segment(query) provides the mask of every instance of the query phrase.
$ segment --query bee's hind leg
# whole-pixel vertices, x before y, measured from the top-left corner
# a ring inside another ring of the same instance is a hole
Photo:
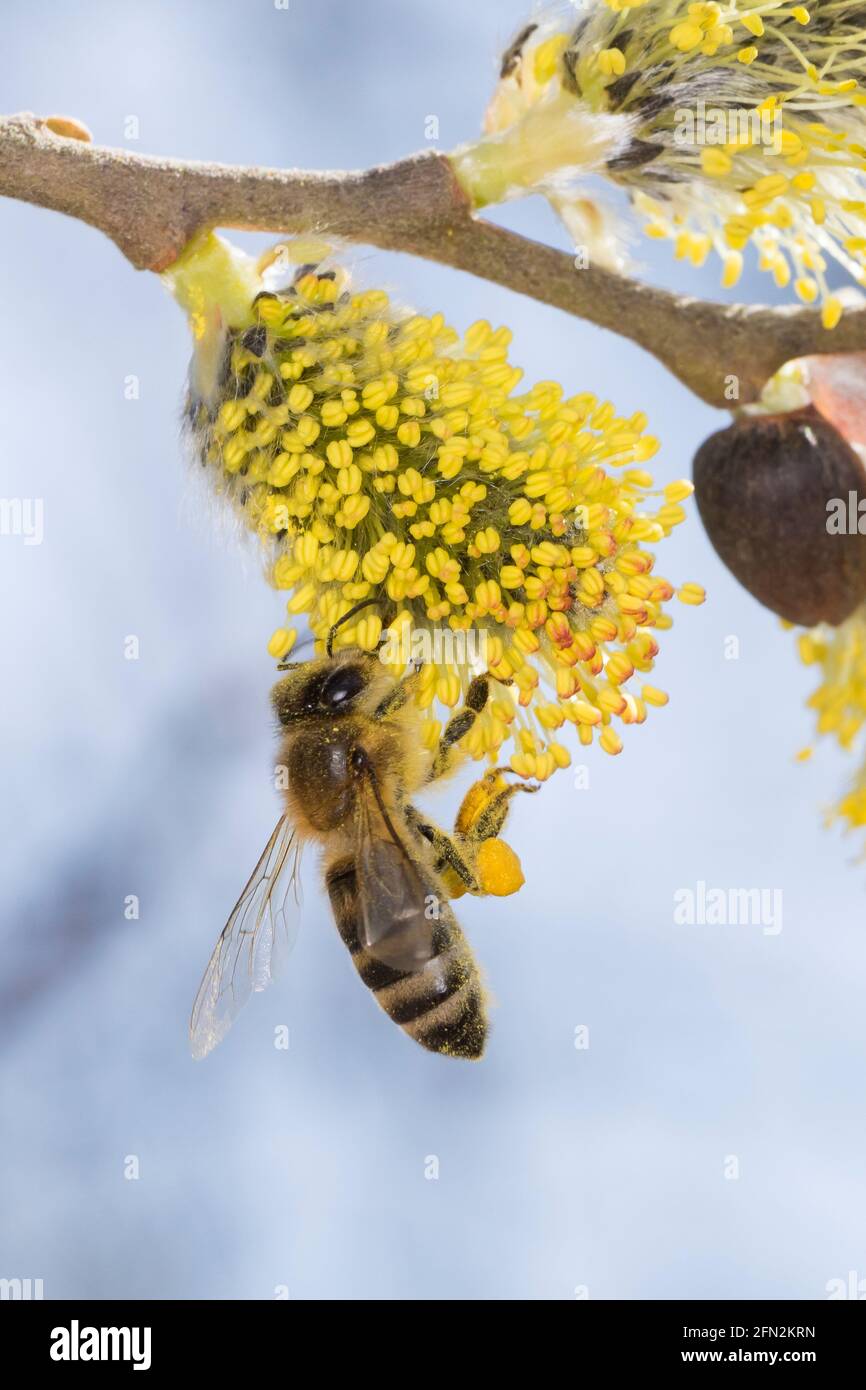
[[[506,896],[518,890],[525,881],[518,856],[498,835],[504,825],[513,796],[518,792],[536,793],[539,784],[520,782],[508,785],[503,774],[510,769],[493,768],[470,787],[457,814],[454,833],[456,840],[471,866],[483,894]]]
[[[465,832],[468,839],[476,843],[480,843],[490,838],[498,836],[503,827],[508,814],[512,797],[519,792],[533,794],[540,789],[538,783],[517,782],[510,785],[493,795],[472,826]]]

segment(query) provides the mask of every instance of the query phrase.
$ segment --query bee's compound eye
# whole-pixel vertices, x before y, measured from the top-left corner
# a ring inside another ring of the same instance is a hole
[[[366,683],[365,675],[359,667],[349,666],[336,671],[327,678],[322,687],[319,698],[320,704],[330,710],[338,709],[350,701],[361,692]]]

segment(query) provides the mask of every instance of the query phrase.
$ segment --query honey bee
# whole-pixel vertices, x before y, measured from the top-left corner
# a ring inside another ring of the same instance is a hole
[[[336,626],[329,634],[326,656],[280,666],[288,673],[272,689],[272,703],[282,734],[280,766],[286,770],[285,810],[216,945],[195,1000],[189,1024],[192,1056],[203,1057],[221,1040],[250,994],[264,988],[279,970],[294,937],[300,909],[299,862],[302,844],[312,840],[322,847],[324,879],[337,927],[361,978],[389,1017],[420,1045],[433,1052],[472,1060],[482,1057],[488,1030],[485,996],[478,966],[448,901],[465,893],[502,895],[516,891],[523,882],[519,859],[499,837],[515,793],[537,791],[536,784],[507,782],[507,769],[492,768],[468,790],[449,835],[413,806],[410,797],[451,770],[461,758],[458,746],[488,702],[491,675],[476,675],[469,684],[464,705],[448,721],[432,755],[422,745],[419,710],[413,699],[420,669],[395,679],[374,653],[351,647],[332,652]]]

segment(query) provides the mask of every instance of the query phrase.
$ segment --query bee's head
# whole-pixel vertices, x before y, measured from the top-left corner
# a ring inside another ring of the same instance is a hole
[[[381,686],[390,679],[375,653],[349,647],[332,656],[309,661],[288,673],[272,688],[271,701],[281,726],[287,726],[301,719],[339,717],[347,714],[366,713],[370,705],[378,701]]]
[[[378,598],[359,601],[330,628],[326,645],[327,656],[287,668],[291,672],[272,689],[272,702],[281,725],[287,726],[298,719],[314,717],[337,717],[345,714],[368,713],[375,709],[392,678],[388,676],[376,652],[348,646],[334,654],[333,647],[337,632],[362,610],[371,606],[383,607]]]

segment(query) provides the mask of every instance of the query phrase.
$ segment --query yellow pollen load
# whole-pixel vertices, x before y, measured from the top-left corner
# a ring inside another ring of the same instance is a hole
[[[227,336],[213,388],[191,395],[190,416],[196,446],[215,488],[227,498],[263,546],[270,581],[285,594],[287,615],[307,621],[321,654],[329,631],[339,623],[333,646],[374,650],[395,678],[421,663],[414,698],[423,715],[422,741],[430,749],[479,670],[492,675],[489,703],[460,742],[466,755],[540,782],[571,763],[574,749],[594,743],[611,756],[624,747],[617,726],[641,724],[668,696],[647,681],[659,650],[653,631],[667,629],[674,586],[655,571],[655,557],[645,544],[659,542],[685,520],[692,485],[683,479],[658,485],[647,465],[659,450],[642,411],[621,417],[613,404],[584,391],[569,396],[552,380],[526,387],[508,355],[510,332],[479,320],[461,337],[437,315],[410,314],[379,291],[354,288],[345,269],[328,258],[303,267],[273,290],[268,277],[255,276],[246,308]],[[494,840],[488,849],[491,892],[513,892],[522,876],[512,852]],[[288,620],[271,635],[267,651],[280,662],[297,639]],[[703,588],[687,582],[677,592],[684,605],[703,603]],[[189,257],[183,270],[188,303],[196,286],[196,258]]]
[[[506,896],[517,892],[525,881],[519,858],[512,848],[499,838],[491,838],[482,842],[478,851],[476,863],[478,878],[485,893],[497,896]]]

